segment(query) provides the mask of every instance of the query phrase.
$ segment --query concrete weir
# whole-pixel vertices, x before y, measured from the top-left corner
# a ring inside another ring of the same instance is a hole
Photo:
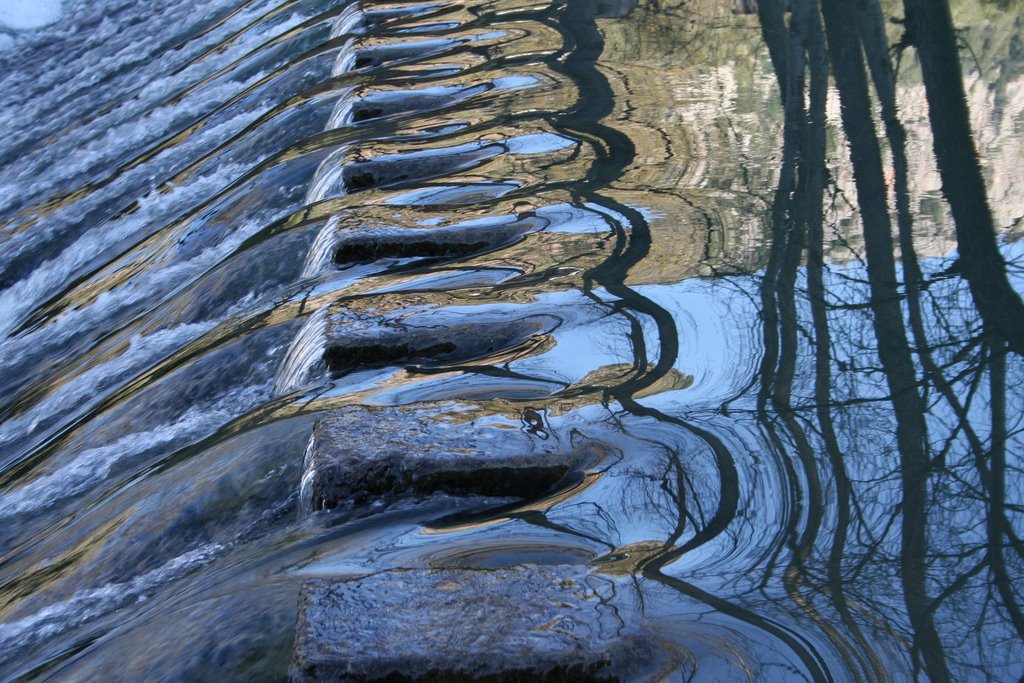
[[[439,492],[460,495],[525,498],[542,495],[573,474],[598,465],[607,455],[606,446],[591,440],[562,443],[555,439],[543,440],[500,420],[482,419],[461,423],[439,420],[435,413],[411,408],[353,407],[330,412],[318,420],[306,452],[300,499],[301,510],[306,514],[341,507],[383,502],[403,496],[421,496]]]
[[[518,682],[619,681],[623,671],[634,671],[653,659],[650,644],[618,635],[623,631],[622,615],[607,599],[608,580],[587,574],[587,567],[573,566],[520,566],[502,569],[397,569],[359,578],[306,581],[302,589],[290,680],[297,682],[329,681]]]
[[[362,80],[337,102],[330,126],[366,131],[367,141],[345,143],[324,158],[306,196],[308,205],[336,202],[307,261],[306,276],[315,277],[369,263],[383,277],[464,261],[525,275],[480,297],[481,291],[387,290],[351,294],[322,306],[306,330],[323,342],[309,344],[334,379],[370,368],[409,366],[421,372],[521,362],[608,331],[611,306],[593,291],[574,289],[561,279],[594,269],[619,224],[581,199],[563,194],[560,186],[589,176],[600,150],[550,118],[577,105],[577,88],[551,64],[520,63],[525,57],[558,53],[562,35],[537,19],[534,4],[500,0],[460,15],[458,6],[439,6],[426,38],[401,32],[402,15],[380,16],[339,62],[338,71],[357,69]],[[292,681],[617,681],[664,662],[653,642],[637,637],[639,621],[612,575],[599,576],[577,555],[564,564],[527,564],[520,556],[505,566],[475,567],[449,558],[440,566],[415,560],[412,567],[389,566],[367,577],[304,574],[290,674]],[[522,425],[506,411],[463,405],[457,388],[445,402],[390,406],[355,405],[322,413],[315,424],[304,458],[299,507],[301,516],[331,523],[330,511],[355,513],[442,494],[473,499],[481,506],[546,503],[598,475],[594,472],[610,460],[613,448],[569,427],[571,419],[540,430],[524,416]],[[578,369],[564,357],[547,374],[568,386]],[[495,75],[473,65],[500,59],[499,43],[514,57]],[[390,125],[404,132],[394,141],[374,137]],[[522,91],[515,103],[501,92]],[[502,399],[515,403],[518,389]]]

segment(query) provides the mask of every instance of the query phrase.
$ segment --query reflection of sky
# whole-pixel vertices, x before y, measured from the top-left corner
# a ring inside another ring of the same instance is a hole
[[[0,25],[15,30],[35,29],[55,22],[61,16],[61,0],[1,0],[0,5]]]
[[[757,282],[752,278],[737,278],[733,280],[688,280],[672,285],[640,286],[633,288],[669,312],[675,321],[679,338],[679,351],[675,366],[681,373],[695,377],[693,385],[673,396],[690,407],[710,406],[733,396],[741,390],[755,372],[760,351],[757,338],[761,334],[755,298]],[[649,344],[656,344],[656,336],[648,334]],[[655,353],[658,346],[651,346],[649,353]]]
[[[1003,252],[1004,256],[1010,264],[1008,271],[1011,283],[1019,293],[1024,293],[1024,240],[1019,240],[1015,242],[1002,245],[1001,251]]]
[[[738,514],[726,532],[682,557],[669,571],[722,595],[758,592],[765,568],[758,552],[791,542],[781,535],[790,524],[803,529],[800,509],[808,503],[807,482],[792,428],[770,409],[767,421],[748,410],[735,410],[725,417],[714,412],[722,400],[731,398],[755,380],[743,399],[729,405],[748,409],[760,387],[758,368],[762,353],[759,275],[635,288],[672,315],[680,338],[676,369],[695,378],[691,387],[639,400],[672,416],[685,416],[723,441],[735,459],[740,493]],[[875,553],[873,561],[846,580],[846,593],[876,614],[884,614],[901,630],[908,629],[905,599],[899,584],[902,518],[893,516],[902,502],[900,456],[896,443],[896,422],[879,360],[864,264],[855,262],[830,267],[824,272],[832,346],[831,414],[846,475],[850,480],[858,509],[846,545],[844,565],[866,552]],[[927,402],[928,457],[943,456],[932,474],[925,519],[909,521],[923,526],[929,539],[928,576],[931,596],[949,587],[953,578],[970,571],[986,544],[984,487],[956,410],[933,385],[921,392]],[[973,432],[987,445],[992,421],[988,371],[971,342],[981,329],[968,286],[960,277],[943,275],[957,256],[952,254],[920,262],[929,284],[922,294],[922,319],[931,352],[958,400],[963,403]],[[797,276],[798,343],[793,398],[799,424],[810,441],[810,456],[826,497],[823,528],[808,566],[822,569],[828,561],[830,535],[838,523],[832,467],[820,439],[814,402],[813,328],[804,268]],[[983,621],[983,643],[1015,638],[1009,624],[982,613],[992,606],[990,579],[982,577],[964,584],[935,611],[936,625],[952,657],[977,664],[988,662],[998,671],[1000,655],[972,645],[956,646]],[[1009,356],[1006,400],[1010,434],[1007,450],[1008,502],[1019,505],[1021,434],[1014,432],[1024,397],[1015,387],[1022,370],[1019,357]],[[719,474],[691,450],[683,462],[698,489],[714,489]],[[1024,259],[1024,243],[1002,246],[1015,287],[1022,289],[1024,272],[1012,265]],[[657,334],[652,324],[644,325],[649,349],[656,349]],[[765,594],[762,599],[782,607],[787,598]],[[879,648],[889,636],[873,634]],[[753,598],[742,598],[740,603],[754,606]],[[908,343],[915,344],[908,325]]]
[[[679,345],[675,369],[694,378],[692,387],[672,393],[671,403],[692,408],[715,408],[723,400],[732,398],[756,375],[762,352],[760,305],[761,272],[755,275],[717,279],[690,279],[675,284],[638,286],[634,289],[670,313],[676,323]],[[867,272],[860,261],[826,267],[824,277],[833,347],[831,357],[859,370],[844,378],[843,392],[851,397],[884,397],[884,376],[867,368],[878,366],[871,314],[867,309],[843,310],[847,304],[865,304],[868,300]],[[937,306],[965,339],[972,333],[968,327],[976,323],[970,292],[963,280],[955,278],[936,279],[923,296],[923,314],[929,335],[945,335],[931,311]],[[804,368],[810,372],[811,314],[806,292],[806,269],[797,271],[797,309],[802,328],[799,353],[808,364]],[[1010,266],[1008,271],[1017,290],[1024,291],[1024,270],[1011,264],[1024,261],[1024,241],[1004,245],[1002,250]],[[919,263],[927,278],[950,268],[956,253],[944,257],[925,259]],[[649,354],[657,353],[657,333],[649,318],[644,319]],[[795,381],[795,392],[810,398],[813,378],[798,375]],[[902,277],[902,269],[898,263],[897,277]]]
[[[543,354],[516,361],[513,366],[516,372],[545,379],[555,378],[569,382],[575,382],[605,365],[627,364],[632,362],[632,350],[628,341],[628,322],[621,316],[608,314],[608,310],[582,297],[575,291],[546,293],[538,297],[538,304],[527,308],[522,312],[556,316],[560,318],[559,326],[553,335],[556,342],[555,347]],[[594,296],[606,296],[602,291],[595,291]]]

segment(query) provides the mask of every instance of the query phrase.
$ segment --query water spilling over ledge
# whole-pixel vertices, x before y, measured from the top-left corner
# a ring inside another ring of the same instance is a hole
[[[831,0],[701,0],[392,2],[333,0],[167,0],[146,4],[65,0],[55,23],[0,31],[0,407],[0,679],[315,679],[322,672],[496,674],[632,680],[1017,680],[1024,655],[1020,320],[1010,314],[1020,302],[1024,107],[1016,4],[953,2],[967,106],[936,86],[935,70],[957,61],[936,27],[891,1],[848,15]],[[936,120],[968,112],[974,135],[965,148]],[[473,648],[447,623],[462,615],[490,633]],[[537,627],[545,632],[515,658],[503,650]]]

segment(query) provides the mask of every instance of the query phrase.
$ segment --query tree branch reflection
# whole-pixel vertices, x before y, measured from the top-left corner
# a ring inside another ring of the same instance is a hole
[[[907,42],[917,47],[922,64],[936,160],[957,234],[957,269],[916,251],[915,201],[909,181],[914,163],[898,106],[897,85],[882,7],[877,0],[761,0],[757,5],[761,31],[779,85],[784,114],[779,172],[770,215],[771,246],[759,288],[763,348],[753,398],[759,428],[788,486],[777,523],[780,540],[757,566],[762,597],[713,593],[675,575],[670,566],[712,536],[734,534],[745,501],[724,483],[737,477],[738,456],[713,431],[619,397],[628,411],[675,423],[698,436],[719,455],[720,510],[687,539],[680,532],[686,512],[661,553],[642,564],[644,575],[773,635],[791,649],[813,678],[828,675],[817,664],[816,645],[795,640],[780,624],[763,618],[782,608],[814,623],[854,679],[888,680],[893,650],[902,652],[908,670],[934,681],[1017,677],[1024,630],[1020,576],[1024,575],[1024,546],[1021,542],[1021,480],[1019,422],[1022,337],[1020,298],[1008,282],[1006,258],[1000,252],[971,135],[959,61],[947,3],[905,0]],[[828,263],[826,207],[844,190],[829,170],[829,122],[826,112],[831,74],[840,106],[840,134],[847,144],[864,244],[863,268]],[[770,590],[781,581],[789,606]]]

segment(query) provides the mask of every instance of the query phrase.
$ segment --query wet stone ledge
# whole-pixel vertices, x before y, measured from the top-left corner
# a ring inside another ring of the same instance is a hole
[[[519,682],[619,681],[623,671],[634,672],[655,659],[653,648],[639,640],[623,637],[622,615],[598,591],[608,580],[588,575],[586,566],[561,565],[557,566],[521,566],[503,569],[399,569],[354,579],[306,581],[302,587],[291,673],[294,682],[322,681]]]
[[[475,142],[451,147],[392,154],[383,154],[367,160],[349,162],[342,170],[343,187],[347,194],[370,189],[415,183],[456,173],[478,166],[487,160],[507,152],[505,145],[491,142]]]
[[[410,227],[349,229],[340,235],[335,246],[333,260],[338,266],[372,262],[386,258],[398,259],[415,258],[454,258],[472,255],[495,249],[513,243],[527,234],[542,230],[549,222],[534,216],[525,216],[517,219],[501,222],[495,221],[469,221],[459,224],[437,228]]]
[[[378,67],[393,62],[418,59],[436,55],[459,45],[464,41],[447,38],[441,39],[425,39],[386,43],[361,47],[357,50],[354,63],[354,68],[359,69],[370,67]]]
[[[597,441],[578,441],[567,445],[550,438],[546,441],[504,422],[488,419],[456,424],[438,419],[434,413],[415,409],[352,407],[331,412],[317,420],[305,457],[300,499],[303,515],[343,507],[385,503],[402,496],[424,496],[434,493],[509,498],[528,498],[543,495],[585,470],[594,467],[607,457],[607,448]]]
[[[466,310],[436,310],[400,317],[380,316],[374,317],[343,312],[332,316],[328,324],[324,360],[331,373],[338,375],[369,368],[408,364],[441,365],[464,363],[515,348],[535,338],[543,337],[559,326],[560,321],[553,316],[540,313],[513,318],[505,312],[470,311]]]
[[[494,86],[490,83],[478,85],[450,86],[437,86],[419,89],[395,90],[368,93],[353,102],[346,103],[349,109],[348,120],[354,123],[415,112],[436,111],[459,104],[471,96],[486,92]]]

